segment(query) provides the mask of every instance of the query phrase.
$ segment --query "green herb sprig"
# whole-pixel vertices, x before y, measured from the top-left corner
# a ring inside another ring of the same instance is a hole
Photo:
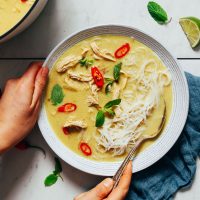
[[[62,167],[60,162],[58,158],[55,157],[55,169],[52,174],[48,175],[45,179],[44,184],[46,186],[50,186],[56,183],[59,177],[63,180],[63,179],[60,174],[62,171]]]
[[[81,66],[85,66],[87,68],[92,65],[93,65],[94,61],[94,60],[87,59],[86,57],[82,59],[79,61],[79,62]]]
[[[51,93],[51,98],[50,98],[53,105],[57,105],[61,103],[63,101],[64,95],[62,88],[59,84],[58,84],[54,85],[54,86]]]
[[[107,113],[112,116],[116,115],[115,114],[114,110],[113,112],[113,107],[119,105],[121,103],[121,99],[117,99],[110,101],[107,103],[105,105],[101,110],[99,110],[96,116],[96,122],[95,126],[97,127],[101,127],[104,124],[105,120],[105,113]]]
[[[147,6],[149,12],[152,17],[157,23],[161,24],[165,24],[169,22],[168,19],[168,17],[166,11],[157,3],[153,1],[150,1]]]
[[[105,93],[107,94],[109,93],[112,86],[114,82],[118,82],[120,77],[120,73],[122,64],[121,62],[119,63],[118,64],[114,66],[113,74],[113,78],[115,79],[106,78],[105,80],[107,81],[107,84],[105,88]]]

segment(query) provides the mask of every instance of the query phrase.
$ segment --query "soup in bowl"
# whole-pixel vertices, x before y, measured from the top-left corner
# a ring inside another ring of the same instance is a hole
[[[147,133],[151,134],[157,131],[163,118],[166,118],[167,124],[171,113],[173,95],[170,74],[167,69],[157,55],[149,48],[134,38],[122,36],[104,35],[92,37],[78,43],[63,53],[63,54],[55,63],[50,71],[49,82],[45,98],[45,106],[48,119],[56,135],[66,146],[79,155],[89,159],[100,161],[114,161],[121,160],[127,154],[129,150],[142,135]],[[166,114],[163,109],[166,104]],[[146,143],[146,147],[154,141],[151,142]]]
[[[50,68],[49,79],[43,100],[43,104],[39,120],[39,126],[44,137],[52,149],[65,161],[75,167],[86,172],[98,175],[113,175],[129,151],[143,135],[151,135],[155,133],[160,133],[157,138],[144,142],[138,150],[133,162],[134,162],[133,172],[141,170],[149,166],[154,163],[159,159],[170,149],[177,139],[180,134],[186,120],[188,107],[188,91],[186,79],[183,73],[170,53],[155,40],[147,35],[133,28],[110,25],[91,28],[80,32],[69,37],[58,45],[48,57],[44,64]],[[164,125],[161,130],[162,123]]]

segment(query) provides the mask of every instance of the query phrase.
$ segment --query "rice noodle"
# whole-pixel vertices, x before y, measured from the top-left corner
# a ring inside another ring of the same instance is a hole
[[[132,90],[125,90],[121,95],[123,96],[121,104],[117,106],[115,110],[116,114],[114,118],[109,118],[105,120],[103,127],[97,129],[98,134],[95,136],[97,143],[100,148],[98,148],[101,152],[105,152],[109,151],[115,156],[120,155],[127,151],[129,147],[134,145],[137,139],[141,135],[145,128],[146,127],[142,126],[146,122],[147,118],[151,113],[154,107],[156,107],[159,103],[161,94],[163,91],[164,86],[169,85],[171,80],[170,76],[167,70],[163,71],[157,69],[158,67],[154,60],[148,60],[143,62],[143,64],[140,69],[137,73],[129,71],[129,81],[134,83],[137,89],[137,95],[134,95]],[[153,64],[154,68],[149,69],[148,66]]]

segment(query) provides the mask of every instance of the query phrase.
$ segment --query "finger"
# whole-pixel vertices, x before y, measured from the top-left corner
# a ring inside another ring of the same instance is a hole
[[[123,200],[125,197],[128,191],[131,180],[132,174],[132,162],[130,161],[125,170],[122,176],[118,185],[111,193],[108,198],[108,200],[114,200],[112,199],[119,200]]]
[[[34,62],[30,63],[30,64],[28,68],[25,72],[21,78],[28,84],[34,84],[36,76],[38,72],[41,68],[42,66],[42,62]]]
[[[38,100],[34,108],[33,112],[33,116],[37,119],[38,117],[41,104],[41,102],[42,101]]]
[[[29,67],[20,79],[19,86],[20,84],[20,89],[24,92],[25,92],[27,99],[29,99],[30,105],[32,101],[32,97],[34,90],[35,85],[35,80],[38,72],[41,68],[42,64],[41,62],[34,62],[29,65]]]
[[[104,180],[94,188],[83,195],[76,198],[74,199],[80,200],[78,199],[83,200],[101,200],[107,197],[111,191],[113,187],[114,182],[113,181],[111,178],[107,178]]]
[[[36,101],[37,103],[40,99],[42,95],[42,93],[45,87],[48,75],[49,70],[48,69],[47,67],[42,67],[38,72],[36,77],[35,79],[34,90],[32,100],[31,106],[33,106],[33,107],[36,105]]]
[[[118,185],[118,187],[122,188],[120,189],[125,189],[129,188],[130,182],[131,182],[132,172],[132,161],[130,161],[125,170],[122,176]]]

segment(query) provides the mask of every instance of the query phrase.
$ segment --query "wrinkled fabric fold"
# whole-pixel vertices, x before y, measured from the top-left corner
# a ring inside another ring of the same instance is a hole
[[[150,167],[140,172],[133,174],[131,184],[128,195],[126,199],[129,200],[166,200],[173,199],[174,194],[181,188],[186,187],[191,185],[196,169],[196,160],[200,153],[200,78],[192,75],[188,73],[185,73],[188,82],[190,98],[189,111],[186,123],[184,128],[179,138],[175,144],[169,152],[161,159],[156,163]]]

